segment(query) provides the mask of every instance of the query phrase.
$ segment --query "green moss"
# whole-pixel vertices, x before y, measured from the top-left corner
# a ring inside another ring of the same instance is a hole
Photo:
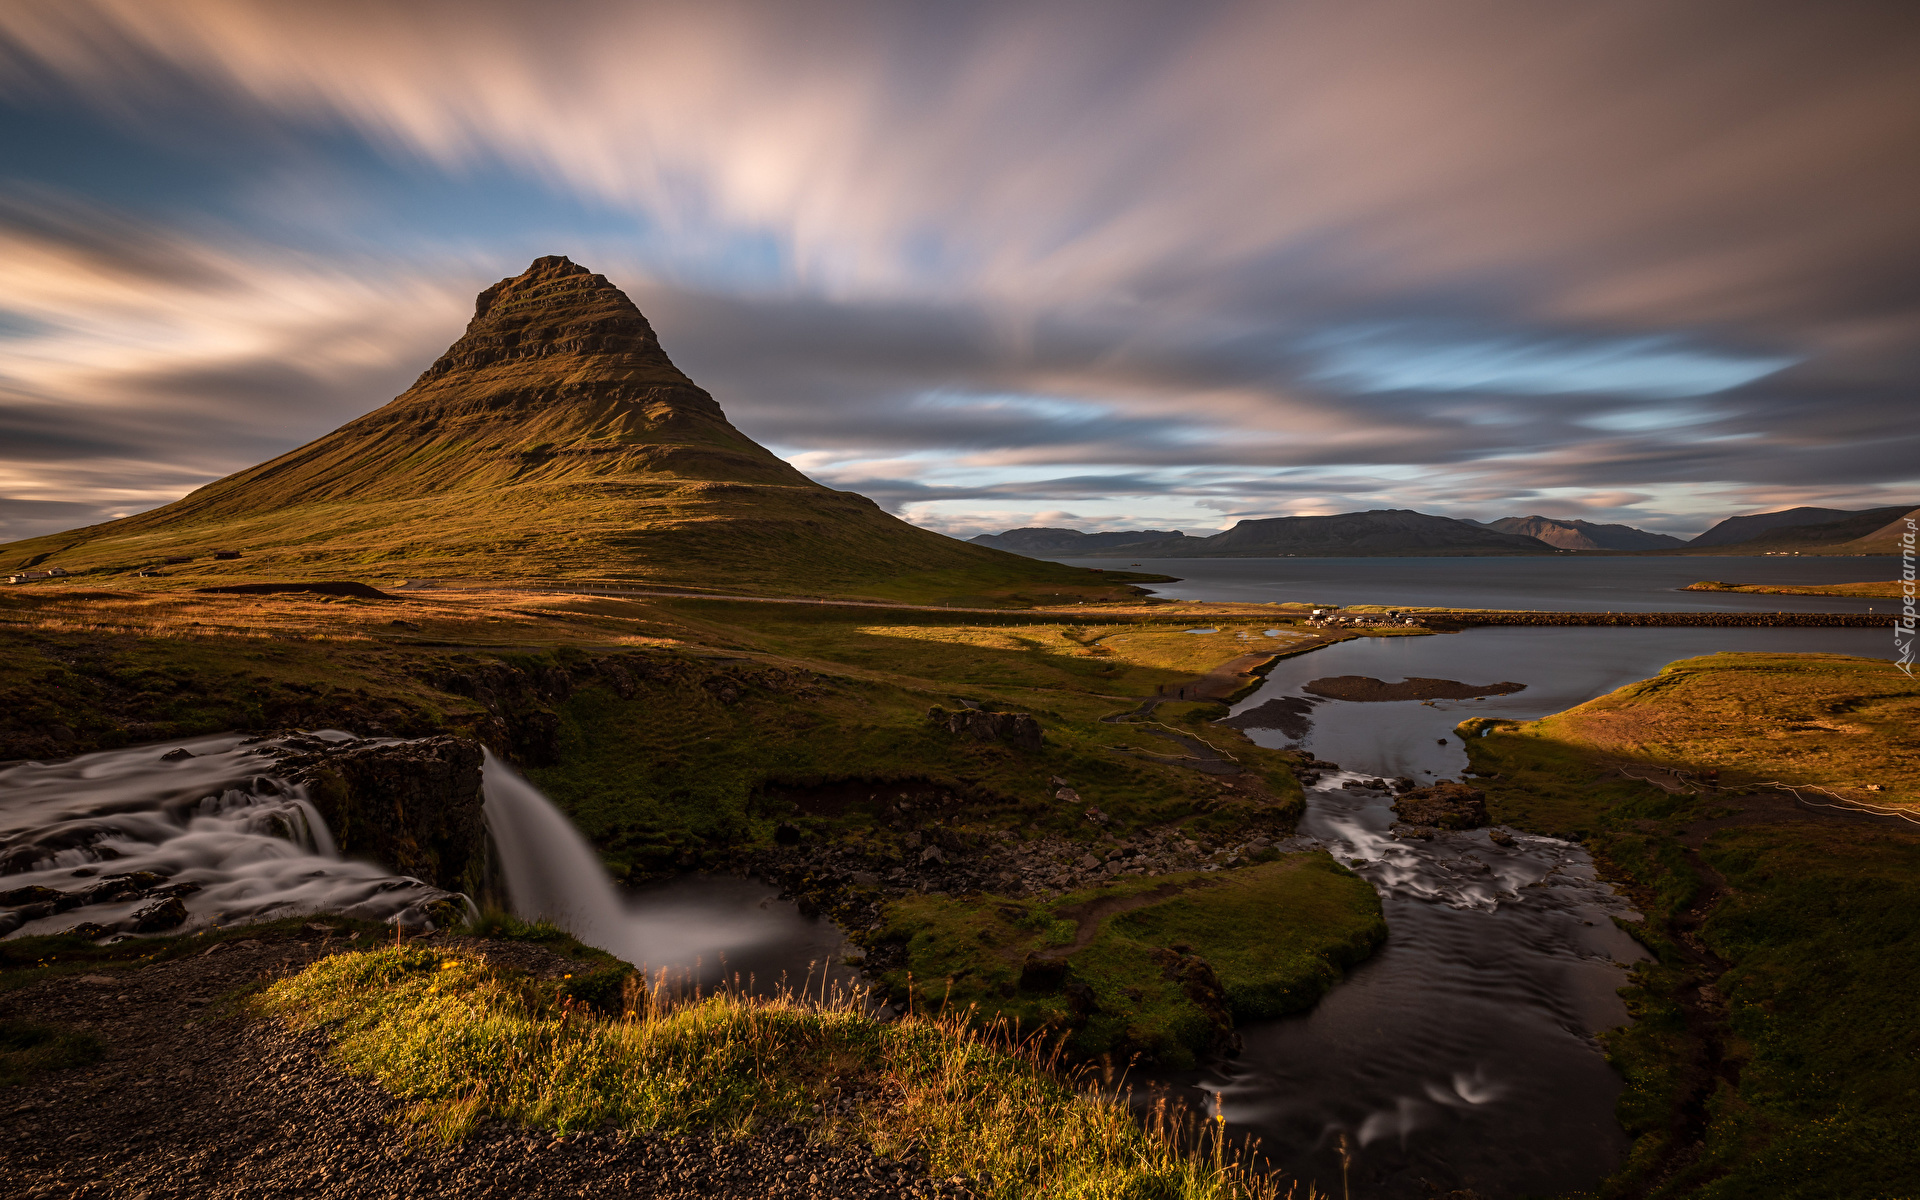
[[[1067,1046],[1079,1056],[1139,1052],[1174,1067],[1187,1065],[1212,1042],[1225,1016],[1254,1020],[1309,1008],[1349,966],[1367,956],[1386,936],[1378,899],[1372,887],[1321,853],[1288,855],[1263,865],[1226,872],[1130,878],[1043,902],[983,898],[909,897],[890,906],[882,940],[904,942],[908,965],[887,977],[896,994],[935,1008],[972,1008],[978,1020],[1017,1022],[1022,1029],[1046,1027],[1070,1032]],[[1167,949],[1204,959],[1217,977],[1228,1012],[1215,1012],[1172,974]],[[1066,956],[1067,980],[1087,987],[1077,1004],[1065,980],[1021,983],[1028,956],[1078,941],[1081,947]]]
[[[1277,1017],[1308,1008],[1350,967],[1367,958],[1386,937],[1386,927],[1373,886],[1321,853],[1286,855],[1272,863],[1222,874],[1217,883],[1114,918],[1108,925],[1112,935],[1157,946],[1189,945],[1214,967],[1236,1019]]]
[[[0,1020],[0,1086],[21,1085],[37,1074],[89,1065],[104,1057],[106,1048],[103,1042],[92,1033],[49,1024],[11,1020]]]

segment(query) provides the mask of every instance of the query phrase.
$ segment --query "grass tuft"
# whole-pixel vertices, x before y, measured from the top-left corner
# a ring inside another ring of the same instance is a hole
[[[482,956],[392,947],[332,956],[264,990],[255,1005],[300,1027],[329,1027],[339,1062],[412,1103],[406,1114],[420,1136],[452,1142],[490,1116],[559,1131],[607,1127],[638,1133],[735,1137],[779,1123],[806,1124],[823,1140],[864,1142],[883,1155],[924,1154],[936,1175],[967,1175],[980,1195],[1001,1198],[1221,1200],[1278,1197],[1277,1186],[1222,1149],[1217,1132],[1201,1136],[1199,1153],[1181,1152],[1194,1138],[1163,1110],[1143,1127],[1122,1103],[1079,1090],[1054,1070],[1051,1046],[968,1029],[964,1015],[882,1022],[866,1017],[860,996],[758,998],[728,993],[675,1002],[664,986],[627,988],[628,1009],[612,1019],[575,1002],[558,984],[494,967]],[[858,1095],[866,1098],[851,1107],[835,1100]]]

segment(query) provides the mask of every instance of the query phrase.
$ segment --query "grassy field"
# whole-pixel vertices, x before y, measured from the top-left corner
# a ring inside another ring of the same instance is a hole
[[[1896,599],[1903,596],[1902,582],[1898,580],[1812,585],[1736,584],[1717,581],[1701,581],[1688,585],[1684,590],[1751,593],[1759,594],[1823,595],[1851,597]]]
[[[1273,861],[1233,871],[1139,877],[1042,901],[911,896],[893,903],[879,940],[905,943],[907,964],[886,977],[895,994],[934,1011],[972,1010],[977,1021],[1008,1020],[1025,1029],[1070,1029],[1069,1048],[1078,1056],[1139,1054],[1170,1067],[1185,1068],[1228,1033],[1234,1021],[1284,1015],[1308,1008],[1353,964],[1368,956],[1386,935],[1374,889],[1322,853],[1275,856]],[[1023,970],[1032,955],[1051,962],[1052,971]],[[1206,960],[1197,982],[1193,958]]]
[[[1836,1200],[1913,1196],[1920,1173],[1920,1024],[1910,1019],[1911,980],[1920,976],[1920,827],[1799,808],[1778,792],[1748,790],[1769,778],[1824,785],[1895,807],[1913,805],[1914,683],[1885,662],[1836,655],[1713,655],[1672,664],[1662,675],[1540,722],[1469,724],[1468,750],[1498,822],[1585,837],[1610,877],[1627,881],[1648,922],[1633,930],[1657,957],[1636,970],[1627,997],[1636,1022],[1608,1036],[1609,1054],[1627,1079],[1620,1118],[1636,1139],[1630,1163],[1601,1193],[1608,1197],[1771,1197]],[[1848,788],[1868,776],[1886,781],[1883,793]],[[1717,791],[1691,783],[1713,768],[1721,772]]]
[[[968,796],[978,822],[1090,831],[1052,797],[1051,777],[1066,776],[1124,832],[1142,824],[1195,818],[1195,807],[1220,798],[1223,789],[1208,776],[1115,753],[1122,746],[1171,755],[1185,753],[1156,726],[1118,726],[1101,720],[1249,650],[1288,652],[1330,640],[1240,606],[1221,606],[1207,617],[1219,634],[1187,635],[1189,615],[1155,610],[988,615],[681,599],[638,600],[515,592],[406,592],[389,599],[27,589],[1,593],[0,758],[50,756],[238,728],[321,727],[404,736],[468,729],[511,756],[524,750],[500,731],[515,722],[550,731],[547,751],[521,760],[621,871],[646,870],[692,852],[765,838],[778,820],[797,819],[825,835],[864,836],[877,830],[873,813],[809,814],[762,802],[770,792],[849,780],[916,781]],[[993,709],[1032,712],[1046,735],[1038,754],[953,737],[929,724],[928,710],[965,700]],[[1234,731],[1215,731],[1282,802],[1299,794],[1283,755],[1257,748]],[[610,657],[635,664],[628,695],[589,671],[564,696],[535,689],[552,671]],[[1182,730],[1221,711],[1213,705],[1167,705],[1160,716]]]
[[[964,1175],[981,1196],[1195,1200],[1273,1196],[1276,1189],[1218,1153],[1179,1153],[1174,1128],[1150,1121],[1144,1129],[1121,1103],[1080,1090],[1051,1069],[1048,1046],[970,1030],[963,1019],[914,1016],[887,1024],[870,1020],[852,1000],[751,999],[727,994],[675,1005],[631,979],[609,1012],[571,1002],[562,986],[494,967],[480,954],[389,948],[332,956],[260,993],[256,1011],[333,1033],[337,1061],[413,1103],[407,1117],[419,1135],[456,1140],[479,1118],[494,1116],[557,1130],[611,1127],[639,1132],[739,1137],[780,1121],[804,1125],[820,1140],[864,1143],[882,1154],[924,1153],[936,1176]]]

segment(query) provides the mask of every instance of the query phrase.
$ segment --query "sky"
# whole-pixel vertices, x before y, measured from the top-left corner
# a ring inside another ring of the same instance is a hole
[[[1159,0],[596,2],[585,0],[9,0],[0,7],[0,541],[149,509],[313,438],[392,399],[463,330],[476,292],[543,254],[567,254],[628,291],[676,360],[746,432],[825,484],[863,492],[912,522],[961,537],[1026,525],[1214,531],[1240,519],[1396,507],[1477,519],[1541,513],[1692,535],[1725,516],[1807,504],[1850,509],[1920,501],[1920,8],[1905,0],[1608,0]]]

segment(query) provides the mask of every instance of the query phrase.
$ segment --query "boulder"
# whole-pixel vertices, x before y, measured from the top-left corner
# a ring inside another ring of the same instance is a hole
[[[185,922],[188,914],[183,903],[176,895],[138,909],[132,916],[128,926],[133,932],[148,933],[176,927]]]
[[[1427,787],[1413,789],[1399,795],[1395,805],[1401,820],[1409,824],[1451,829],[1478,828],[1489,824],[1483,790],[1452,781],[1441,781]]]
[[[990,712],[975,709],[949,710],[935,705],[929,711],[929,721],[953,735],[983,742],[998,742],[1022,750],[1032,752],[1040,750],[1043,742],[1042,729],[1030,714]]]

